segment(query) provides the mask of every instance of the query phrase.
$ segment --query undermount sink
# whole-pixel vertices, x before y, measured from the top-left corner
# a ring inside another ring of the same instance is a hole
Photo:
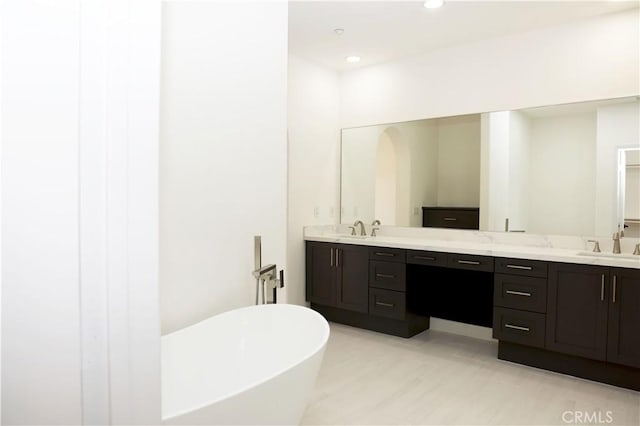
[[[340,234],[339,237],[342,238],[360,239],[364,239],[371,238],[371,236],[367,235],[358,235],[344,234]]]
[[[612,258],[630,260],[635,260],[640,262],[640,256],[631,254],[623,253],[619,254],[609,253],[597,252],[593,252],[583,251],[585,252],[580,252],[576,253],[580,256],[601,257]]]

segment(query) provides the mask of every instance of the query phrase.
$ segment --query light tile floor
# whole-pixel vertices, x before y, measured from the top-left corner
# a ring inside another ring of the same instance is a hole
[[[497,359],[497,343],[436,331],[427,331],[408,339],[391,336],[338,324],[331,323],[331,335],[315,390],[302,422],[307,425],[332,425],[336,424],[383,425],[426,424],[521,425],[584,424],[585,415],[591,417],[590,425],[595,423],[636,426],[640,425],[640,392],[633,391],[503,361]]]

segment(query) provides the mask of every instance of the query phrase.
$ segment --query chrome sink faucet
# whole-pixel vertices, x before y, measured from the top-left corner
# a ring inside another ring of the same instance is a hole
[[[360,220],[359,220],[355,222],[353,226],[356,227],[359,225],[360,227],[360,235],[362,236],[366,236],[366,233],[364,225],[362,221]]]
[[[620,232],[618,231],[613,234],[613,253],[616,254],[620,254],[621,252],[620,239]]]
[[[376,231],[380,228],[376,226],[380,226],[381,224],[380,220],[376,219],[372,222],[372,227],[371,236],[376,236]]]

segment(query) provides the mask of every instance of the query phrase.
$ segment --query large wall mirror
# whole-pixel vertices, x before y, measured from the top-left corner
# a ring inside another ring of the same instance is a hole
[[[640,165],[640,105],[637,97],[578,103],[377,125],[342,129],[341,192],[341,223],[352,223],[357,220],[368,222],[378,219],[385,225],[408,226],[435,226],[426,217],[436,211],[445,227],[458,227],[455,221],[475,211],[476,223],[469,227],[481,230],[573,235],[608,235],[621,225],[629,236],[640,234],[640,203],[638,195]]]

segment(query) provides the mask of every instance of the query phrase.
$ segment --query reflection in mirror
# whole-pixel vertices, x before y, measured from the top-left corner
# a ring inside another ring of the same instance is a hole
[[[341,219],[341,223],[352,223],[356,220],[370,222],[377,218],[385,225],[410,226],[422,226],[422,207],[478,207],[480,192],[480,114],[425,120],[348,129],[342,130]]]
[[[619,148],[618,177],[618,222],[626,237],[631,237],[640,238],[640,148]]]
[[[624,218],[629,226],[639,215],[623,218],[620,208],[618,166],[618,149],[640,148],[640,111],[637,97],[632,97],[535,108],[342,129],[341,223],[379,219],[386,225],[423,226],[423,211],[439,214],[450,221],[435,226],[458,227],[449,213],[479,211],[479,229],[484,230],[569,235],[610,235]],[[625,192],[625,209],[637,203],[637,199]],[[436,208],[449,208],[444,212]]]

